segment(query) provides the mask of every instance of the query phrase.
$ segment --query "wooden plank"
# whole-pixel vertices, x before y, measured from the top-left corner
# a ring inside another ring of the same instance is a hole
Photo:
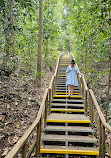
[[[40,152],[43,153],[50,153],[55,154],[53,153],[58,154],[67,154],[82,155],[99,155],[98,149],[94,147],[73,147],[67,146],[69,147],[63,146],[53,146],[55,147],[51,146],[44,146],[44,148],[41,148]]]
[[[63,90],[59,89],[56,89],[56,92],[66,92],[66,89],[61,89]],[[74,93],[79,93],[79,90],[74,90]],[[68,91],[68,90],[67,89],[67,91]]]
[[[52,97],[57,98],[68,98],[70,96],[66,95],[55,95]],[[71,95],[70,98],[82,98],[82,96],[78,95]]]
[[[44,141],[53,141],[68,142],[76,142],[74,143],[78,142],[81,143],[79,142],[84,143],[92,143],[90,144],[95,143],[93,144],[97,143],[97,139],[93,136],[92,137],[86,136],[72,135],[58,135],[54,134],[56,135],[50,134],[43,134],[41,140]]]
[[[60,119],[56,120],[58,119],[53,120],[55,119],[50,120],[52,119],[47,119],[46,122],[49,123],[47,122],[54,123],[77,123],[81,124],[79,123],[88,124],[92,122],[89,120],[58,120]]]
[[[48,121],[53,120],[51,121],[55,120],[56,122],[60,120],[61,121],[66,122],[70,122],[70,121],[74,122],[78,121],[76,122],[82,122],[82,120],[85,124],[85,122],[90,123],[92,122],[89,120],[89,117],[82,114],[63,114],[59,113],[57,114],[51,113],[51,114],[47,116],[47,121],[50,120]]]
[[[93,133],[96,132],[92,129],[90,128],[92,127],[88,127],[76,126],[56,126],[52,125],[54,126],[48,125],[44,128],[43,127],[43,131],[62,131],[75,132],[82,132],[89,133]]]
[[[70,65],[68,64],[59,64],[62,65]]]
[[[68,102],[73,103],[71,102],[80,103],[84,103],[84,101],[83,100],[79,100],[75,99],[76,100],[72,99],[53,99],[52,102],[56,101],[57,102]]]
[[[58,89],[62,90],[65,89],[66,91],[66,86],[61,85],[57,85],[56,89],[57,87],[56,91]],[[79,88],[77,87],[75,87],[74,92],[77,90],[79,91]],[[68,87],[67,90],[68,92]]]
[[[65,75],[56,75],[59,76],[67,76]]]
[[[51,108],[51,112],[85,112],[85,110],[83,109],[67,109],[55,108]]]
[[[61,94],[59,95],[65,95],[69,93],[63,92],[56,92],[57,95]],[[79,93],[71,93],[74,95],[79,95]]]
[[[79,107],[77,108],[81,107],[79,108],[84,108],[84,104],[70,104],[58,103],[51,103],[52,106],[59,106],[66,107],[64,106],[69,107],[67,106],[71,107],[69,106],[74,107]]]

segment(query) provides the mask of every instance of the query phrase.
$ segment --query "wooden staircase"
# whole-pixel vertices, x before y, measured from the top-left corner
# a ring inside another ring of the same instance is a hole
[[[96,157],[105,158],[107,153],[109,155],[108,158],[111,157],[111,148],[110,143],[107,142],[107,138],[111,135],[111,127],[106,121],[98,103],[94,94],[92,90],[88,88],[84,77],[78,76],[79,83],[79,87],[75,87],[74,91],[72,96],[68,100],[68,94],[67,89],[65,83],[65,75],[67,66],[69,65],[72,58],[74,58],[71,53],[67,56],[62,53],[59,56],[56,67],[54,75],[52,77],[49,87],[46,89],[36,118],[32,124],[24,133],[24,134],[8,153],[5,158],[19,158],[17,157],[26,158],[44,158],[48,157],[55,158],[85,158],[92,157],[92,158]],[[98,138],[97,139],[94,137],[95,133],[98,133]],[[96,132],[91,128],[94,124]],[[30,141],[30,146],[29,144]]]
[[[97,157],[99,154],[99,152],[96,146],[97,146],[97,140],[94,135],[94,131],[91,127],[91,121],[87,115],[86,117],[85,110],[84,99],[80,93],[79,88],[80,87],[75,87],[73,94],[69,99],[68,97],[68,93],[67,88],[65,84],[66,79],[65,81],[66,76],[65,75],[67,66],[70,64],[71,58],[67,57],[61,59],[58,72],[57,80],[56,89],[55,93],[51,102],[51,108],[50,113],[47,117],[45,126],[42,130],[41,143],[41,150],[40,148],[41,157],[51,157],[51,158],[55,157],[59,158],[66,157],[64,158],[81,157]]]

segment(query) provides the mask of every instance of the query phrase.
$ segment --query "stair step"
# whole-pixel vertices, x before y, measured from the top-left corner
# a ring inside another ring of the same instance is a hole
[[[82,113],[80,112],[84,113],[86,111],[83,109],[67,109],[55,108],[51,108],[51,112],[75,112]]]
[[[59,77],[58,75],[57,79],[59,80],[62,79],[62,80],[66,80],[66,77]]]
[[[59,89],[56,89],[56,92],[66,92],[66,89],[61,89],[63,90]],[[74,90],[74,93],[79,93],[79,90]],[[68,93],[68,90],[67,91]]]
[[[56,92],[56,95],[68,95],[68,93],[64,92]],[[79,93],[71,93],[74,95],[79,95]]]
[[[82,114],[62,114],[60,113],[56,114],[52,113],[49,115],[48,116],[46,120],[46,122],[50,122],[61,123],[82,123],[85,124],[83,123],[88,124],[92,122],[88,119],[90,118]]]
[[[59,106],[63,107],[67,106],[71,107],[69,106],[73,107],[84,108],[86,106],[83,104],[69,104],[57,103],[51,103],[52,106]]]
[[[86,136],[72,135],[59,135],[47,134],[43,134],[41,139],[43,142],[46,141],[51,141],[52,143],[52,141],[56,142],[60,141],[58,142],[68,142],[83,143],[87,143],[96,144],[97,143],[97,139],[93,136],[89,137],[90,136]]]
[[[52,102],[64,102],[77,103],[83,103],[85,102],[81,99],[82,100],[78,99],[80,100],[76,99],[75,100],[73,99],[53,99]]]
[[[61,88],[61,86],[58,86],[57,85],[56,90],[60,89],[61,90],[67,90],[68,92],[68,88],[65,87],[67,86],[62,86]],[[77,90],[79,91],[79,88],[75,88],[74,91]]]
[[[66,86],[66,85],[65,81],[64,83],[57,83],[58,87],[59,85],[62,86]]]
[[[66,73],[66,69],[61,69],[63,68],[60,69],[59,67],[59,72],[61,72],[61,71]]]
[[[67,87],[68,88],[64,82],[64,84],[62,83],[63,84],[57,83],[57,87],[66,88]],[[79,88],[80,87],[75,87],[74,90],[78,90]]]
[[[45,145],[44,147],[40,149],[40,153],[45,153],[60,154],[67,154],[82,155],[99,155],[99,152],[97,148],[95,147],[80,147],[66,146],[68,147],[64,146],[50,146],[46,145],[48,146]]]
[[[68,98],[68,95],[55,95],[52,97],[57,98]],[[80,98],[81,100],[82,96],[78,95],[71,95],[70,98]]]
[[[77,132],[81,133],[79,132],[90,133],[94,133],[94,130],[90,128],[92,127],[88,127],[76,126],[52,126],[48,125],[42,130],[45,131],[64,131],[73,132]]]
[[[66,75],[65,74],[61,75],[63,74],[58,74],[59,77],[63,76],[61,77],[66,77]]]
[[[58,64],[63,66],[64,65],[69,65],[69,63],[67,64]]]

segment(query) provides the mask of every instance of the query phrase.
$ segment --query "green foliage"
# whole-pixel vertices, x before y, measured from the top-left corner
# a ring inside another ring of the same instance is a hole
[[[43,8],[44,15],[44,19],[43,26],[44,24],[43,36],[43,40],[42,61],[45,66],[51,69],[57,59],[58,54],[62,51],[63,52],[72,52],[74,55],[79,66],[81,71],[85,73],[87,80],[91,87],[93,87],[101,75],[105,75],[108,69],[109,55],[110,51],[109,50],[111,25],[110,20],[110,10],[111,0],[103,1],[95,0],[97,1],[69,0],[55,0],[57,1],[49,0],[44,0],[44,10]],[[7,50],[7,53],[12,55],[8,57],[6,62],[10,65],[15,64],[18,70],[27,68],[29,71],[36,72],[37,50],[38,36],[39,26],[38,21],[39,17],[38,13],[39,9],[39,1],[35,0],[15,0],[13,10],[9,9],[9,5],[12,0],[1,0],[0,3],[1,20],[0,37],[0,54],[1,58],[8,56],[4,50],[13,44],[13,54],[11,50]],[[13,30],[14,32],[14,43],[9,33]],[[10,20],[14,17],[14,23]],[[6,40],[7,36],[9,40]],[[8,41],[10,43],[7,45]]]

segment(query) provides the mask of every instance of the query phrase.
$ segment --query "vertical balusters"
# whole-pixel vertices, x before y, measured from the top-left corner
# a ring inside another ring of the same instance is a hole
[[[50,115],[51,103],[51,89],[49,87],[49,113]]]
[[[85,111],[87,114],[87,90],[85,90]]]
[[[26,157],[27,149],[27,143],[26,145],[27,142],[23,145],[22,150],[22,158],[26,158],[27,156]]]
[[[36,142],[37,140],[36,145],[36,158],[40,158],[40,147],[41,133],[41,122],[42,124],[41,118],[37,126],[37,133]]]
[[[100,118],[99,119],[99,155],[101,158],[102,146],[102,136],[101,123],[102,125]]]
[[[91,119],[91,98],[90,89],[89,92],[89,116]]]
[[[105,128],[102,124],[102,158],[105,158]]]
[[[44,121],[44,125],[46,126],[47,113],[48,107],[48,92],[46,97],[45,104],[45,108]]]

